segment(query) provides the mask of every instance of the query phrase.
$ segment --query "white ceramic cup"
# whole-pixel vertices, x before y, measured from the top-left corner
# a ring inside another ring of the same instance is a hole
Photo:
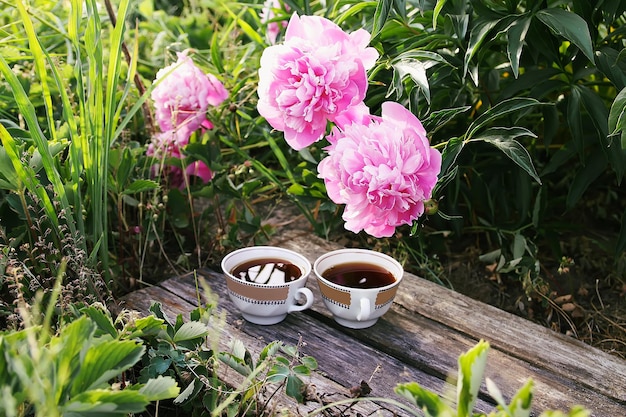
[[[230,298],[246,320],[255,324],[266,325],[276,324],[284,319],[288,313],[304,310],[310,307],[314,300],[313,292],[304,286],[311,271],[311,264],[305,257],[293,251],[279,247],[267,246],[254,246],[236,250],[228,254],[222,259],[221,266],[225,276]],[[273,282],[273,280],[264,284],[246,281],[232,274],[233,270],[243,264],[255,260],[280,260],[289,262],[297,266],[302,274],[296,280],[288,282]],[[299,301],[304,297],[304,301],[301,305]]]
[[[348,328],[360,329],[372,326],[383,314],[387,312],[391,305],[403,276],[403,269],[399,262],[387,255],[379,252],[363,249],[341,249],[326,253],[316,260],[313,267],[325,305],[332,314],[336,322]],[[381,287],[371,288],[357,288],[337,284],[325,278],[324,273],[329,269],[338,265],[354,263],[372,264],[383,268],[393,275],[395,282]]]

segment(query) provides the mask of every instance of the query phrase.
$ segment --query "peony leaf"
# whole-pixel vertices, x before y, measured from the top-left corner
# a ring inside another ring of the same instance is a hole
[[[468,106],[461,106],[463,107],[458,107],[439,110],[431,112],[428,117],[421,121],[427,132],[431,135],[448,122],[458,115],[466,112],[472,107]]]
[[[548,8],[538,11],[536,17],[554,32],[568,40],[578,47],[592,63],[595,63],[592,42],[586,21],[581,17],[574,13],[560,8]]]
[[[582,169],[575,174],[574,179],[569,189],[566,201],[566,205],[567,209],[571,209],[580,199],[589,186],[607,169],[608,162],[606,156],[603,151],[598,149],[594,153],[587,157],[586,164]]]
[[[437,2],[434,8],[433,13],[433,19],[432,23],[433,27],[433,30],[436,29],[437,23],[437,19],[447,1],[448,0],[437,0]]]
[[[536,181],[541,184],[541,180],[533,165],[531,157],[526,148],[515,139],[522,136],[536,137],[533,133],[524,128],[518,127],[512,128],[495,128],[489,129],[472,141],[482,141],[494,145],[506,155],[510,159],[523,169]]]
[[[379,34],[388,18],[392,8],[394,0],[379,0],[377,3],[376,9],[374,14],[373,25],[371,33],[371,38],[373,39]]]
[[[519,61],[522,51],[523,44],[532,19],[528,16],[524,16],[524,17],[514,22],[507,31],[507,37],[508,41],[507,50],[508,55],[515,78],[517,78],[519,74]]]
[[[467,141],[471,140],[474,134],[491,122],[501,117],[514,113],[518,114],[524,110],[542,104],[538,101],[532,98],[516,97],[501,102],[490,108],[474,120],[467,131],[465,140]]]
[[[626,128],[626,88],[624,88],[617,95],[611,106],[608,119],[608,126],[610,135],[618,135],[621,131],[621,148],[626,150],[626,142],[625,138]]]
[[[469,63],[473,56],[477,53],[480,46],[485,40],[490,32],[499,22],[499,20],[484,21],[484,20],[477,23],[470,32],[470,36],[464,60],[464,69],[463,74],[467,74],[469,67]],[[478,82],[476,74],[473,78],[475,83]]]

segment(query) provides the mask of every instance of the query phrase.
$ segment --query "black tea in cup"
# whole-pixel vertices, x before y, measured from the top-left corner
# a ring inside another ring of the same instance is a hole
[[[384,287],[388,285],[393,284],[396,280],[392,273],[382,267],[377,265],[359,262],[339,264],[331,267],[322,273],[323,277],[337,285],[363,289]]]

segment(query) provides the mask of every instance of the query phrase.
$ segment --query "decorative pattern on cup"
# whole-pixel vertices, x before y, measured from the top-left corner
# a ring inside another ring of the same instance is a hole
[[[225,277],[229,296],[235,307],[247,321],[262,325],[269,325],[279,323],[290,313],[310,308],[314,300],[314,296],[310,289],[304,287],[311,269],[311,265],[307,258],[296,252],[278,247],[272,246],[253,246],[236,250],[226,255],[222,260],[221,266]],[[277,269],[281,273],[275,273]]]
[[[378,292],[375,303],[375,309],[379,309],[385,306],[393,301],[399,287],[398,285],[394,285],[392,288],[384,289]]]
[[[285,304],[289,293],[289,285],[276,286],[270,287],[260,284],[246,283],[230,278],[227,279],[227,286],[230,294],[244,301],[255,304],[264,305],[274,305]]]
[[[350,308],[351,300],[351,293],[347,290],[328,285],[328,284],[321,280],[317,280],[323,297],[326,301],[339,306],[346,309]]]

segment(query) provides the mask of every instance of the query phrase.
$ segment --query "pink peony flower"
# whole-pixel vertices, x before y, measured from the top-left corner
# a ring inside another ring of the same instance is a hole
[[[178,54],[178,61],[170,66],[160,69],[157,73],[155,81],[159,83],[152,92],[151,97],[154,102],[157,123],[159,124],[161,131],[168,131],[174,129],[184,128],[189,131],[197,130],[206,120],[206,112],[209,105],[216,106],[222,103],[228,96],[228,92],[220,81],[211,74],[204,74],[193,62],[190,57],[184,52]]]
[[[392,236],[397,226],[410,224],[424,213],[424,201],[430,198],[441,168],[442,155],[430,146],[421,122],[410,112],[401,105],[393,102],[384,102],[382,106],[382,117],[370,116],[370,122],[366,124],[357,122],[345,125],[342,129],[335,127],[329,136],[328,156],[318,164],[319,177],[324,179],[329,197],[337,204],[345,204],[343,217],[346,229],[356,233],[362,230],[377,238]]]
[[[193,162],[186,167],[185,172],[187,176],[195,176],[201,179],[204,184],[208,183],[212,179],[214,174],[210,168],[202,161],[198,160]]]
[[[267,28],[266,35],[268,42],[272,45],[276,43],[276,40],[281,29],[287,26],[287,22],[285,21],[278,22],[270,21],[276,17],[274,11],[276,9],[280,9],[281,5],[279,0],[266,0],[264,3],[263,8],[259,16],[262,23],[267,24]],[[289,6],[285,4],[285,12],[290,10]]]
[[[155,134],[152,138],[151,142],[148,146],[146,153],[148,156],[152,156],[158,159],[173,156],[177,158],[181,158],[180,148],[189,143],[189,138],[192,132],[191,132],[186,129],[182,128],[183,129],[171,130]]]
[[[366,93],[368,84],[366,71],[375,64],[378,54],[374,48],[367,46],[371,37],[366,30],[361,29],[349,34],[342,31],[340,27],[329,20],[318,16],[298,16],[294,12],[287,27],[284,44],[267,47],[262,54],[259,72],[258,93],[259,97],[258,110],[273,128],[284,132],[285,139],[291,147],[298,150],[310,145],[324,136],[329,121],[333,122],[352,107],[361,105]]]
[[[172,158],[183,159],[182,147],[188,144],[190,133],[185,129],[180,129],[163,132],[154,136],[146,152],[147,155],[163,161],[167,158]],[[214,174],[208,166],[202,161],[194,161],[183,170],[179,166],[157,164],[152,166],[152,176],[162,175],[168,178],[171,186],[182,189],[189,183],[190,176],[194,176],[199,177],[205,185],[212,179]]]

